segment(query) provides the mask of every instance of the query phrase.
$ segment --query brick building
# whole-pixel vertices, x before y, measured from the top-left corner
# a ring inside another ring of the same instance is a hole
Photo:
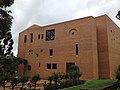
[[[101,16],[93,18],[92,16],[74,20],[64,22],[46,26],[42,26],[34,25],[21,32],[19,35],[18,53],[18,57],[19,56],[28,60],[28,64],[25,73],[28,75],[32,75],[35,73],[39,73],[42,78],[45,78],[50,75],[54,72],[65,72],[69,69],[71,65],[75,65],[79,66],[82,73],[82,75],[81,79],[90,80],[90,79],[107,78],[114,78],[115,76],[115,71],[120,63],[120,29],[107,15],[103,15]],[[19,71],[23,71],[23,70],[22,66],[19,70]]]

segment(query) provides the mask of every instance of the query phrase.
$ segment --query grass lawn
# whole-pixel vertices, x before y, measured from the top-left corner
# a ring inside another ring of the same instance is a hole
[[[87,89],[99,89],[106,86],[110,85],[118,81],[114,79],[115,80],[107,79],[109,80],[102,79],[104,80],[92,80],[88,81],[84,84],[80,85],[67,88],[63,89],[66,90],[74,90]]]

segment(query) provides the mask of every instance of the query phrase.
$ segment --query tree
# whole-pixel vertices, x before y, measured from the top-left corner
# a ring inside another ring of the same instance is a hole
[[[1,75],[0,78],[0,85],[2,85],[3,89],[4,90],[5,90],[5,86],[9,80],[10,79],[10,75],[9,77],[8,73],[3,73],[2,77]]]
[[[13,41],[11,31],[12,20],[13,18],[10,14],[11,12],[12,11],[7,8],[10,7],[14,2],[14,0],[0,0],[0,55],[8,56],[9,54],[9,56],[14,54],[10,51],[14,48],[12,46],[14,42]]]
[[[30,82],[34,84],[34,89],[36,89],[37,80],[38,82],[40,80],[40,76],[41,75],[37,74],[33,76],[30,81],[32,81]]]
[[[116,16],[116,18],[120,20],[120,12],[119,10]]]
[[[19,79],[22,84],[21,89],[22,90],[23,90],[23,88],[26,83],[29,79],[29,77],[24,75],[25,74],[22,74],[18,77],[21,77]]]
[[[23,63],[26,64],[27,62],[28,61],[19,57],[11,56],[0,56],[0,76],[4,75],[3,74],[3,73],[7,73],[11,75],[14,74],[19,65]]]
[[[79,80],[79,77],[82,75],[78,66],[72,66],[68,71],[67,73],[69,74],[71,79],[76,80],[76,79]]]
[[[5,85],[11,76],[15,74],[17,69],[19,65],[23,63],[26,64],[27,62],[28,61],[19,57],[9,56],[0,56],[0,84],[3,86],[4,90],[5,90]]]
[[[52,82],[53,78],[54,77],[50,76],[49,75],[48,80],[51,86]]]
[[[117,70],[116,73],[116,77],[120,82],[120,65],[119,65]]]
[[[12,90],[14,90],[14,87],[20,82],[19,78],[20,77],[16,75],[14,76],[15,75],[11,76],[10,81],[12,88]]]

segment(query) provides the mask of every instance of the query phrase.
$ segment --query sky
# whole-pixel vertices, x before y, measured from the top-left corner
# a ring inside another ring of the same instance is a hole
[[[14,18],[12,28],[12,32],[14,43],[14,50],[13,48],[14,55],[17,55],[18,43],[18,39],[19,33],[34,24],[36,24],[42,26],[48,25],[52,24],[66,21],[76,19],[85,17],[90,16],[96,17],[102,15],[107,14],[120,28],[120,21],[115,18],[115,17],[117,13],[120,9],[120,0],[15,0],[15,1],[11,8],[10,9],[12,10],[12,14]]]

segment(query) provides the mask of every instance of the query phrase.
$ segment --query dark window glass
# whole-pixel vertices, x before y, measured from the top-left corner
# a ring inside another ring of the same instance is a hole
[[[49,55],[52,56],[53,56],[53,49],[50,49],[49,51]]]
[[[43,52],[43,50],[40,51]]]
[[[57,69],[57,64],[52,64],[52,69]]]
[[[76,33],[72,32],[72,36],[73,35]]]
[[[30,41],[32,44],[33,40],[33,33],[31,33],[30,36]]]
[[[39,62],[39,66],[40,68],[40,64]]]
[[[31,65],[28,65],[28,70],[31,71]]]
[[[46,33],[46,41],[56,40],[55,39],[55,29],[50,29],[52,30],[47,30]]]
[[[28,42],[27,41],[27,35],[25,35],[24,38],[24,43]]]
[[[29,56],[31,54],[30,51],[32,50],[29,50]]]
[[[36,57],[39,57],[39,54],[36,54]]]
[[[44,34],[41,34],[41,39],[45,38],[44,37]]]
[[[38,39],[40,39],[40,34],[38,34]]]
[[[29,50],[29,55],[33,54],[33,50]]]
[[[47,64],[47,69],[51,69],[51,64]]]
[[[76,44],[76,55],[78,55],[78,44]]]

